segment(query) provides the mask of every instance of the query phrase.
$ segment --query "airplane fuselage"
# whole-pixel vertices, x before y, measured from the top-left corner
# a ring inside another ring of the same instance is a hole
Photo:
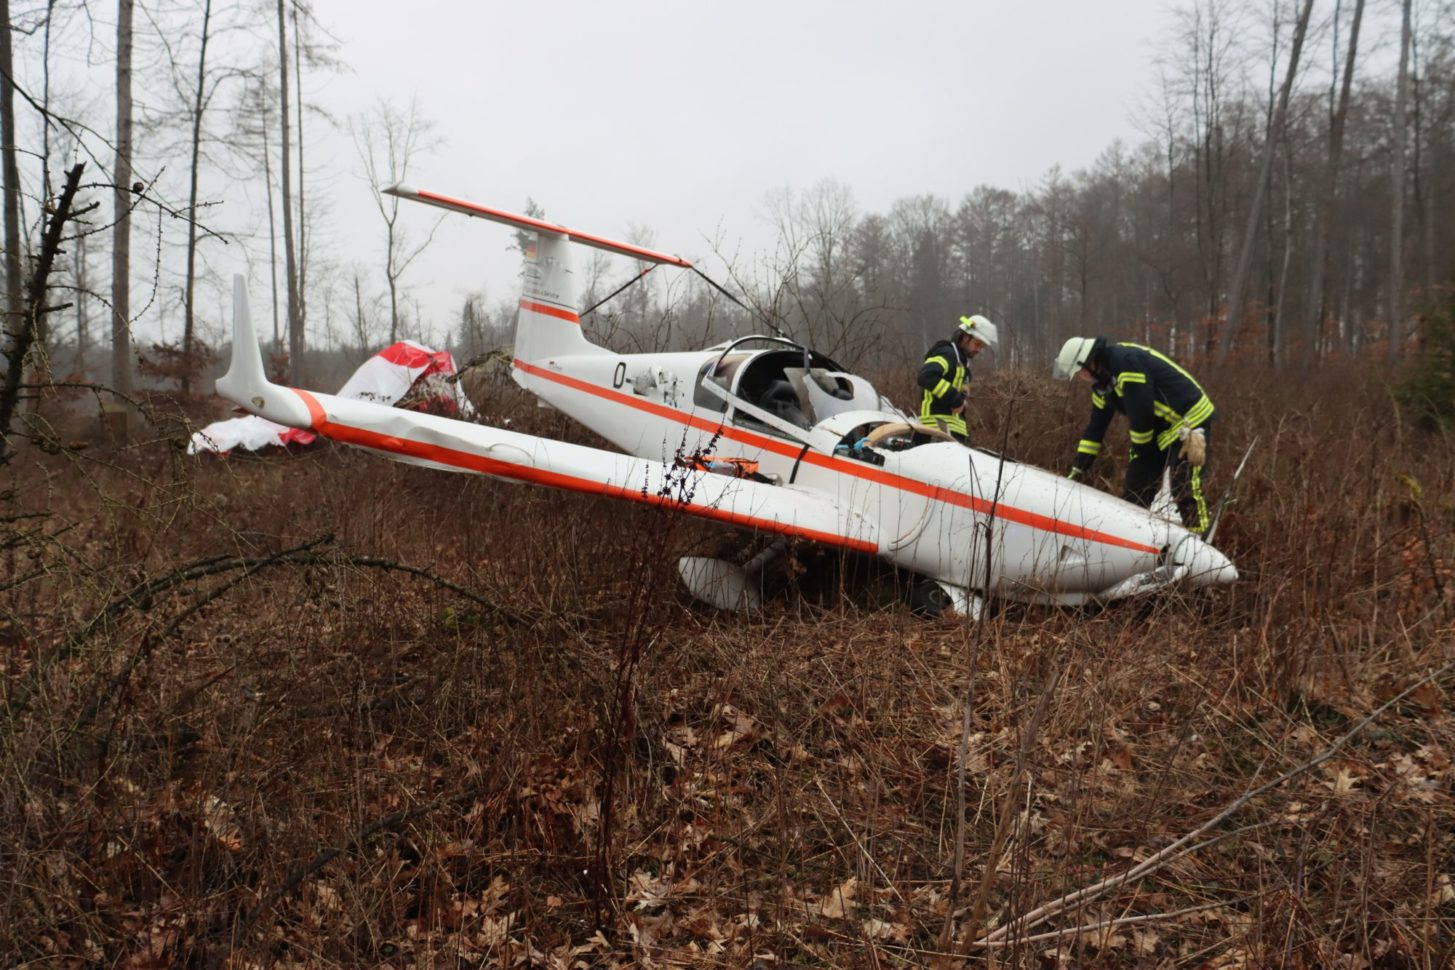
[[[780,337],[748,337],[696,352],[622,355],[590,342],[582,331],[570,258],[573,241],[655,263],[691,266],[682,259],[445,197],[398,187],[395,194],[533,231],[523,268],[513,367],[516,382],[621,449],[619,453],[272,384],[266,379],[239,280],[232,366],[218,385],[219,392],[255,414],[409,462],[652,504],[754,530],[872,555],[938,583],[959,607],[971,606],[970,592],[1067,605],[1146,592],[1186,579],[1197,586],[1231,582],[1237,572],[1226,558],[1175,522],[1064,477],[959,443],[913,422],[859,377],[810,349]],[[730,573],[691,556],[680,563],[684,580]],[[693,470],[726,466],[736,474]],[[750,472],[727,458],[753,463]]]
[[[875,449],[879,465],[845,453],[845,433],[853,427],[904,421],[904,415],[885,411],[853,411],[829,417],[793,437],[739,412],[734,404],[718,409],[699,386],[723,351],[630,355],[597,352],[514,364],[517,382],[629,454],[666,463],[696,455],[754,460],[762,475],[784,487],[822,494],[878,524],[877,554],[903,568],[953,586],[981,588],[1011,598],[1076,604],[1132,575],[1154,570],[1187,531],[1127,502],[1043,470],[951,442],[933,442],[898,451]]]

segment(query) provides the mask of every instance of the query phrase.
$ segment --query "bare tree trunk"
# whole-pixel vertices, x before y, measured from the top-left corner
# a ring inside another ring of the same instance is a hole
[[[31,276],[23,296],[23,304],[16,306],[12,324],[6,328],[8,337],[4,352],[6,367],[0,382],[0,465],[6,463],[15,451],[10,440],[11,425],[19,398],[23,377],[25,360],[29,355],[31,343],[38,331],[37,318],[47,311],[46,298],[49,277],[62,242],[62,233],[72,216],[71,209],[85,164],[79,163],[66,173],[66,179],[45,229]]]
[[[1276,291],[1271,327],[1271,364],[1276,369],[1283,365],[1285,356],[1283,351],[1284,339],[1284,306],[1287,294],[1287,285],[1293,249],[1293,193],[1292,160],[1288,151],[1284,152],[1284,182],[1285,200],[1283,230],[1283,246],[1282,263]]]
[[[1314,8],[1314,0],[1304,0],[1304,9],[1298,16],[1298,25],[1293,31],[1293,46],[1288,56],[1288,71],[1283,78],[1283,90],[1279,94],[1276,115],[1263,142],[1263,162],[1259,168],[1259,178],[1253,192],[1253,204],[1248,210],[1248,223],[1243,232],[1243,246],[1238,252],[1238,263],[1232,271],[1232,284],[1228,286],[1227,318],[1218,341],[1218,363],[1225,362],[1232,347],[1232,336],[1243,319],[1243,300],[1248,284],[1248,274],[1253,266],[1253,247],[1270,172],[1273,166],[1273,151],[1279,132],[1288,113],[1288,101],[1293,89],[1293,80],[1298,74],[1298,59],[1304,49],[1304,37],[1308,32],[1308,17]]]
[[[183,353],[184,361],[180,385],[184,395],[191,392],[193,349],[195,339],[195,268],[197,241],[197,209],[201,134],[205,95],[206,59],[210,28],[211,0],[204,0],[196,87],[193,108],[189,188],[188,227],[184,305]]]
[[[1321,340],[1328,315],[1328,300],[1327,283],[1331,231],[1336,214],[1346,123],[1365,0],[1356,0],[1338,100],[1337,109],[1331,104],[1328,157],[1324,188],[1319,205],[1315,247],[1312,260],[1312,278],[1308,304],[1314,311],[1308,322],[1308,342],[1304,354],[1303,367],[1311,365],[1315,349]]]
[[[1404,219],[1404,185],[1407,132],[1408,67],[1411,26],[1411,0],[1403,0],[1400,55],[1393,125],[1391,176],[1391,218],[1388,334],[1389,338],[1388,359],[1392,364],[1398,361],[1404,336],[1403,301],[1404,276],[1403,253]]]
[[[1351,353],[1356,353],[1359,349],[1362,332],[1362,318],[1353,302],[1353,273],[1347,272],[1342,274],[1343,284],[1340,295],[1339,330],[1340,343]],[[1346,241],[1344,264],[1349,266],[1354,264],[1356,246],[1353,237]]]
[[[0,25],[0,81],[0,151],[3,155],[5,311],[6,331],[17,324],[21,301],[21,245],[19,215],[20,188],[16,155],[16,126],[14,104],[13,65],[9,0],[0,0],[3,21]]]
[[[365,307],[362,295],[362,287],[359,275],[356,270],[353,275],[353,286],[355,301],[355,316],[354,323],[355,335],[361,355],[367,353],[370,342]]]
[[[1435,202],[1437,189],[1437,181],[1431,171],[1424,184],[1423,202],[1424,220],[1424,260],[1425,274],[1424,287],[1427,301],[1433,301],[1437,298],[1436,283],[1436,206]]]
[[[1265,335],[1268,364],[1276,367],[1278,355],[1278,314],[1279,296],[1275,289],[1273,266],[1275,247],[1275,226],[1274,203],[1270,201],[1265,210],[1264,240],[1265,244],[1265,283],[1267,288],[1263,307],[1275,310],[1268,319]],[[1267,87],[1268,102],[1265,117],[1265,126],[1272,144],[1278,143],[1272,139],[1286,139],[1286,127],[1274,128],[1274,113],[1277,91],[1277,61],[1281,28],[1280,15],[1282,11],[1280,0],[1274,0],[1273,9],[1272,40]],[[1263,188],[1267,199],[1273,199],[1273,184],[1272,165],[1267,170],[1267,178]],[[1287,163],[1287,150],[1283,155]]]
[[[75,241],[75,256],[73,261],[76,291],[75,297],[77,340],[77,356],[76,369],[85,379],[88,374],[87,365],[87,357],[90,343],[89,324],[87,312],[87,298],[89,291],[86,254],[86,235],[79,235]]]
[[[300,332],[306,332],[307,316],[307,278],[308,262],[307,227],[305,199],[305,176],[303,131],[304,105],[301,86],[301,31],[298,24],[298,7],[295,1],[293,8],[294,38],[294,77],[297,117],[297,174],[298,178],[297,193],[297,295]]]
[[[284,0],[278,0],[277,7],[280,65],[280,80],[281,182],[287,304],[291,380],[296,386],[303,383],[302,359],[304,340],[298,293],[298,279],[295,258],[292,211],[290,140],[290,90],[288,80],[288,53]]]
[[[264,105],[261,126],[263,145],[263,161],[267,194],[270,256],[271,304],[273,327],[273,348],[276,349],[280,343],[279,313],[277,269],[277,238],[273,198],[273,176],[268,135],[268,120],[265,104],[267,99],[263,99]]]
[[[1194,169],[1193,200],[1195,216],[1195,238],[1204,285],[1206,330],[1203,335],[1203,350],[1209,354],[1215,352],[1217,337],[1217,315],[1223,293],[1227,226],[1227,184],[1228,170],[1221,98],[1224,78],[1224,12],[1222,3],[1194,0],[1191,29],[1193,71],[1191,79],[1193,126],[1192,140]],[[1190,339],[1195,345],[1197,338],[1195,333]]]
[[[1265,199],[1266,185],[1271,169],[1276,138],[1283,126],[1314,0],[1305,0],[1296,28],[1290,55],[1290,60],[1280,95],[1276,115],[1266,134],[1262,160],[1238,261],[1236,265],[1226,306],[1226,320],[1218,342],[1217,360],[1221,363],[1227,360],[1235,331],[1241,322],[1248,277],[1250,273],[1258,220]]]
[[[129,315],[130,188],[132,180],[131,156],[132,122],[132,27],[134,0],[119,0],[117,35],[117,86],[116,157],[113,178],[114,224],[113,228],[112,329],[112,387],[120,394],[130,394],[131,378]]]
[[[390,307],[390,319],[389,344],[391,345],[398,340],[399,316],[397,290],[397,281],[393,275],[389,275],[388,280]]]
[[[1424,104],[1429,78],[1421,83],[1418,35],[1411,33],[1411,52],[1412,72],[1411,83],[1414,147],[1412,164],[1414,205],[1421,228],[1422,254],[1422,299],[1427,303],[1435,299],[1435,240],[1434,179],[1424,177],[1425,158]]]
[[[406,112],[400,113],[387,101],[380,101],[372,111],[350,122],[351,134],[378,210],[385,225],[385,273],[389,305],[389,344],[396,342],[401,337],[400,282],[403,274],[431,242],[439,225],[438,220],[422,243],[413,244],[398,224],[399,200],[392,196],[385,198],[383,189],[407,180],[409,169],[417,153],[426,150],[434,144],[430,134],[431,124],[419,115],[417,106],[412,102]]]

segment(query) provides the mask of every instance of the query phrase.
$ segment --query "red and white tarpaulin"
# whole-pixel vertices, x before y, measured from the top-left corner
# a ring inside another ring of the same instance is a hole
[[[449,351],[435,351],[416,342],[407,340],[398,342],[376,353],[362,364],[339,391],[337,396],[394,406],[409,395],[405,406],[454,415],[467,414],[472,408],[459,391],[458,385],[443,380],[457,372],[453,357]],[[288,427],[250,415],[213,423],[193,434],[188,449],[188,453],[213,452],[225,453],[234,449],[257,450],[268,446],[312,443],[316,436],[313,432]]]

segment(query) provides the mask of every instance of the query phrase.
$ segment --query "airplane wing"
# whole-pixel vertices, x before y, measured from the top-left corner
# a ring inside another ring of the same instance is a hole
[[[440,469],[478,473],[500,479],[622,499],[660,507],[755,530],[785,535],[872,554],[878,552],[877,529],[869,519],[818,494],[796,488],[699,471],[680,466],[426,414],[289,388],[278,389],[296,396],[308,413],[307,424],[294,423],[326,437],[380,453],[389,458]]]
[[[303,429],[407,463],[616,498],[661,507],[753,530],[806,539],[834,547],[873,554],[879,553],[878,529],[874,522],[822,495],[794,487],[694,470],[676,465],[368,402],[272,384],[266,378],[256,338],[248,315],[246,293],[240,276],[234,280],[234,350],[228,373],[216,383],[219,394],[252,413],[289,427]]]

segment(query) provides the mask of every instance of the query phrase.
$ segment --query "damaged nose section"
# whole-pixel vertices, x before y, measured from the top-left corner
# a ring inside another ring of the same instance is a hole
[[[1092,597],[1103,602],[1164,590],[1184,582],[1196,587],[1231,584],[1238,579],[1237,570],[1228,558],[1197,535],[1187,533],[1168,553],[1164,551],[1160,565],[1149,571],[1132,576]]]
[[[1179,545],[1172,561],[1185,568],[1187,581],[1196,586],[1229,585],[1238,579],[1238,571],[1229,558],[1197,536],[1189,534]]]

